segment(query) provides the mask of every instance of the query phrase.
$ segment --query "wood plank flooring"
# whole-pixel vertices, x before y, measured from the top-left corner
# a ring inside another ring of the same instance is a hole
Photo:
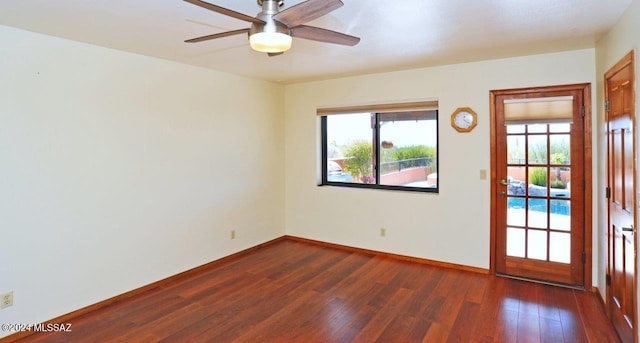
[[[285,239],[263,247],[192,276],[151,289],[144,293],[70,320],[73,332],[57,333],[42,333],[23,338],[21,342],[350,342],[619,342],[595,294],[587,292],[414,263],[377,255],[345,250]]]

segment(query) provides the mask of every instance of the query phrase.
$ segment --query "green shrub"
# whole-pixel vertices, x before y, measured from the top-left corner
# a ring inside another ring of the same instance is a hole
[[[560,180],[554,180],[553,182],[552,180],[550,187],[552,188],[561,189],[565,189],[566,187],[566,185]]]
[[[435,156],[436,156],[436,147],[429,146],[423,145],[416,145],[412,146],[408,146],[400,148],[394,149],[393,154],[394,160],[398,161],[405,160],[421,158],[430,158],[431,167],[435,170],[437,168]]]
[[[372,146],[370,142],[360,141],[349,146],[346,150],[344,154],[347,158],[345,161],[345,169],[355,177],[371,176],[372,172],[371,168],[372,162]]]
[[[413,159],[418,158],[431,157],[435,156],[435,147],[430,147],[423,145],[413,145],[415,146],[410,146],[398,148],[394,151],[394,155],[397,160],[402,160]]]
[[[539,186],[546,186],[547,184],[547,172],[546,168],[531,168],[529,172],[529,183],[532,184]]]

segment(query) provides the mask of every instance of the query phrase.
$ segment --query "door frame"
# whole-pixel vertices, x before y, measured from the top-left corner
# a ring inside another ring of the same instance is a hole
[[[632,50],[619,60],[616,64],[606,71],[604,75],[603,98],[603,104],[608,100],[608,80],[626,67],[630,65],[633,88],[632,89],[631,116],[634,146],[633,147],[635,155],[637,153],[638,135],[636,131],[637,127],[636,96],[635,51]],[[606,254],[607,258],[606,265],[606,289],[605,294],[606,310],[610,319],[613,320],[610,301],[611,297],[611,255],[612,251],[611,242],[611,234],[610,230],[611,224],[609,199],[605,197],[603,200],[607,209],[606,216],[607,226],[605,229],[607,243],[606,245],[607,249]],[[638,247],[638,234],[636,230],[633,243],[635,252],[633,287],[635,291],[633,305],[634,311],[633,336],[634,342],[639,342],[638,331],[638,293],[637,289],[638,285],[638,261],[637,257]],[[604,112],[604,124],[607,131],[606,149],[607,165],[606,186],[610,188],[609,151],[610,147],[609,138],[609,112],[605,107]],[[634,162],[633,170],[635,195],[633,195],[634,199],[634,227],[638,227],[638,205],[637,201],[638,193],[638,177],[637,162]],[[633,158],[637,161],[637,155]]]
[[[491,210],[490,219],[490,274],[495,275],[496,271],[497,251],[496,247],[497,231],[497,220],[495,212],[499,194],[497,175],[497,160],[495,152],[497,148],[496,119],[496,97],[502,95],[525,95],[531,93],[537,93],[549,91],[581,91],[583,95],[584,121],[584,167],[585,186],[584,191],[584,245],[583,249],[585,256],[583,267],[584,283],[584,288],[593,291],[592,280],[592,214],[593,210],[592,193],[592,146],[593,140],[592,131],[591,83],[576,84],[497,90],[490,90],[490,138],[491,160],[491,189],[490,206]]]

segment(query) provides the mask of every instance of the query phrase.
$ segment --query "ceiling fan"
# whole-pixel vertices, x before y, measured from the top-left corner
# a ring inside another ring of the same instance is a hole
[[[359,42],[360,38],[334,31],[303,24],[325,15],[343,5],[342,0],[308,0],[281,11],[279,10],[284,4],[284,0],[256,0],[263,10],[254,17],[237,12],[200,0],[183,0],[209,10],[251,23],[250,28],[229,31],[186,40],[185,42],[190,43],[205,41],[240,34],[248,34],[251,48],[257,51],[266,52],[270,56],[280,55],[291,47],[292,37],[342,45],[353,46]]]

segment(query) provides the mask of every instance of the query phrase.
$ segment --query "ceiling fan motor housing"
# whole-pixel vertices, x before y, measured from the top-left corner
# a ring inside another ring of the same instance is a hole
[[[279,12],[278,7],[285,2],[282,0],[278,1],[274,0],[258,0],[258,3],[261,3],[262,7],[262,11],[255,17],[262,20],[266,23],[264,24],[252,23],[249,34],[250,36],[256,33],[265,32],[276,32],[291,35],[290,29],[283,24],[272,19],[272,16]]]
[[[256,18],[263,20],[265,24],[257,23],[252,23],[249,32],[250,41],[252,36],[256,34],[267,33],[277,33],[289,36],[284,38],[291,39],[291,31],[287,26],[273,19],[272,16],[278,13],[278,7],[283,4],[283,0],[275,1],[277,0],[258,0],[258,3],[262,3],[262,11],[258,14]],[[264,49],[260,49],[261,52],[282,52],[282,49],[269,50],[268,47]]]
[[[282,7],[284,4],[284,0],[278,0],[277,3],[278,3],[278,7]],[[265,0],[257,0],[258,5],[262,7]],[[274,0],[266,0],[269,1],[276,1]]]

